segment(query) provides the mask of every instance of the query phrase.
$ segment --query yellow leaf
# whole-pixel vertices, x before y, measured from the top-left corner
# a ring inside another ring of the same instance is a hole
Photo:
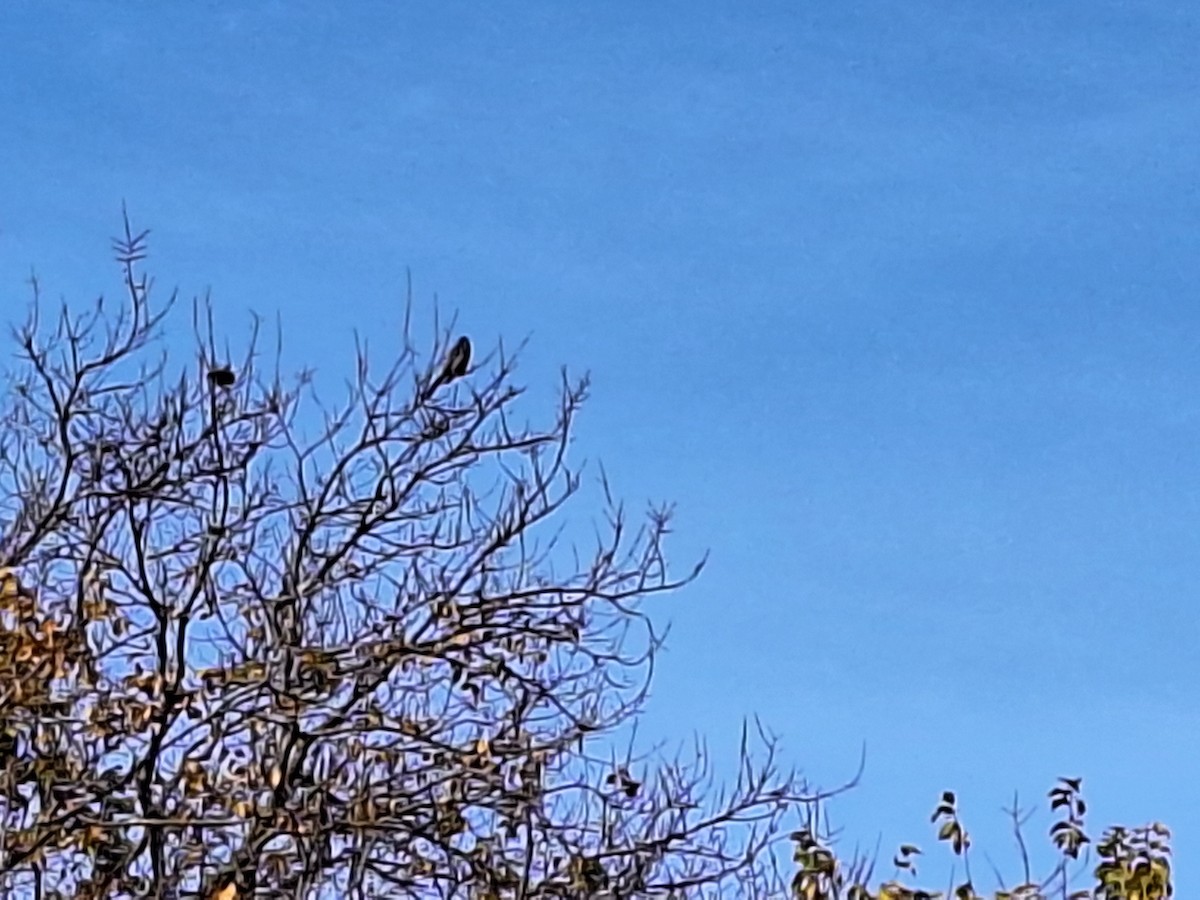
[[[0,569],[0,600],[10,600],[16,598],[20,593],[20,585],[16,575],[11,568],[5,567]]]

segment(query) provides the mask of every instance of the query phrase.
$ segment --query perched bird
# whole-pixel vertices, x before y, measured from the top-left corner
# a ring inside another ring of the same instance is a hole
[[[441,377],[441,382],[446,383],[452,380],[463,376],[468,368],[471,356],[471,342],[465,335],[460,337],[451,350]]]
[[[218,366],[211,369],[207,374],[208,381],[215,386],[225,388],[232,386],[235,382],[236,378],[232,369],[227,366]]]
[[[431,393],[439,387],[465,374],[469,366],[471,354],[471,341],[464,335],[458,339],[449,352],[443,370],[428,388],[427,395]]]

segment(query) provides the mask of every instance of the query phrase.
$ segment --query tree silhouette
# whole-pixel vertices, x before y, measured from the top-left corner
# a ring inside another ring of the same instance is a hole
[[[396,360],[377,371],[361,346],[346,399],[333,406],[316,401],[313,372],[282,378],[277,345],[269,368],[256,322],[240,354],[218,350],[211,305],[192,304],[193,358],[174,370],[160,338],[176,297],[155,308],[145,274],[146,238],[126,223],[116,247],[123,280],[122,304],[47,313],[35,278],[31,315],[15,332],[19,361],[0,406],[0,877],[3,896],[42,898],[459,898],[505,900],[730,897],[805,900],[977,900],[968,835],[952,792],[943,793],[932,818],[965,875],[943,893],[910,887],[920,849],[905,843],[893,858],[893,876],[872,890],[875,860],[839,860],[820,814],[833,792],[817,792],[777,766],[774,741],[760,729],[743,728],[735,782],[724,787],[712,778],[703,749],[686,760],[636,745],[627,728],[644,704],[660,639],[641,604],[696,577],[671,575],[664,550],[671,508],[655,508],[635,528],[602,478],[604,525],[591,548],[565,540],[562,513],[582,484],[566,453],[589,383],[563,374],[554,415],[546,426],[518,425],[514,359],[499,348],[474,366],[467,337],[420,354],[406,323]],[[1049,794],[1059,864],[1040,880],[1032,875],[1016,802],[1010,812],[1023,866],[1017,888],[996,890],[996,899],[1157,900],[1172,896],[1169,833],[1164,826],[1109,829],[1096,844],[1091,891],[1071,890],[1090,860],[1079,779],[1063,779]],[[776,862],[793,811],[803,826],[791,832],[792,870]]]
[[[433,373],[423,365],[407,324],[397,359],[377,372],[360,346],[355,379],[341,405],[305,404],[314,389],[311,371],[286,381],[264,351],[256,323],[241,353],[219,352],[211,305],[193,303],[194,358],[174,368],[160,338],[176,296],[156,308],[142,265],[147,238],[126,224],[116,247],[124,284],[122,305],[48,314],[35,279],[31,318],[16,334],[21,364],[11,379],[0,425],[0,643],[8,666],[0,709],[0,870],[6,890],[30,897],[390,897],[539,898],[689,896],[719,889],[754,897],[782,884],[763,851],[789,805],[806,799],[802,784],[776,767],[772,742],[744,734],[737,782],[714,794],[703,756],[666,760],[652,748],[617,750],[621,730],[641,708],[659,640],[640,603],[689,581],[669,574],[664,551],[670,508],[655,509],[635,528],[605,484],[605,528],[591,549],[565,544],[558,519],[582,482],[567,460],[568,441],[589,382],[563,376],[556,409],[547,427],[518,426],[513,359],[499,348],[466,379],[471,343],[433,347]]]

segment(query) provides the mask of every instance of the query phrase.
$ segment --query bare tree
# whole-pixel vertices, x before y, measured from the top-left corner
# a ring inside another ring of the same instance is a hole
[[[342,404],[315,402],[311,372],[283,379],[277,342],[268,354],[255,324],[241,353],[219,350],[211,304],[193,303],[194,359],[174,370],[160,340],[174,296],[157,309],[141,268],[147,240],[126,223],[116,247],[124,283],[119,309],[101,300],[81,315],[63,306],[48,318],[35,280],[31,318],[14,333],[20,354],[0,414],[0,649],[9,669],[0,681],[0,873],[10,895],[37,897],[343,897],[548,898],[757,895],[787,891],[766,852],[786,809],[805,798],[797,778],[778,769],[769,735],[745,731],[735,783],[723,789],[710,777],[703,748],[687,761],[619,742],[643,704],[660,640],[640,604],[695,577],[670,575],[663,550],[671,509],[655,509],[635,528],[605,486],[604,528],[590,549],[564,540],[560,512],[582,484],[566,453],[589,383],[563,376],[555,412],[544,428],[519,422],[513,360],[502,348],[472,360],[470,342],[440,332],[431,353],[418,352],[407,311],[398,358],[377,371],[360,345],[355,375]]]

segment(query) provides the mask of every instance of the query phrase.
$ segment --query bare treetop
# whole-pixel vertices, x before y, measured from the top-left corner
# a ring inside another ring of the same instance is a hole
[[[175,372],[158,341],[175,298],[155,309],[142,263],[147,239],[127,225],[117,247],[124,280],[124,304],[46,317],[37,283],[32,317],[15,335],[22,357],[0,419],[2,627],[9,668],[0,718],[9,761],[0,778],[0,868],[8,886],[41,896],[286,896],[531,898],[695,894],[728,882],[748,897],[772,881],[763,852],[777,816],[798,796],[793,780],[776,772],[770,750],[756,767],[747,744],[737,784],[713,800],[704,768],[613,751],[612,735],[642,707],[659,640],[640,603],[695,576],[673,577],[664,559],[670,509],[658,509],[633,528],[606,484],[605,532],[592,548],[563,544],[561,513],[581,484],[566,449],[589,383],[563,374],[556,407],[544,427],[519,425],[513,358],[500,347],[475,359],[469,338],[441,335],[429,355],[418,353],[407,316],[399,355],[380,371],[360,351],[354,381],[341,405],[307,405],[312,373],[284,379],[254,326],[240,352],[218,351],[212,306],[193,303],[194,361]]]

